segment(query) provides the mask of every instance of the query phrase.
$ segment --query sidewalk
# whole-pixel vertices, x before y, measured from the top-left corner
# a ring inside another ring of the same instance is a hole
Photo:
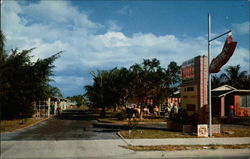
[[[74,158],[92,159],[90,158],[101,159],[105,158],[112,159],[116,159],[120,158],[125,159],[132,159],[145,158],[149,159],[162,158],[206,158],[206,157],[219,158],[227,156],[233,158],[237,158],[241,156],[245,158],[250,155],[250,149],[228,149],[206,150],[194,150],[172,151],[134,151],[126,149],[119,147],[122,145],[126,145],[122,140],[118,139],[114,140],[111,140],[60,140],[58,141],[54,140],[32,141],[5,141],[1,142],[1,152],[2,158],[12,158],[41,159],[41,155],[43,159],[59,158],[63,159]],[[142,141],[147,144],[163,144],[154,139],[148,140],[141,140],[137,139],[132,142],[135,144],[142,144]],[[164,144],[172,143],[168,138]],[[182,140],[182,143],[187,141],[180,138],[179,144]]]

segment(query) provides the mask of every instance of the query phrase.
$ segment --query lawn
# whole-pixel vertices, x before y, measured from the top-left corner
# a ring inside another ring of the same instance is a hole
[[[92,115],[96,117],[101,122],[113,123],[116,122],[124,122],[125,125],[128,121],[129,120],[125,117],[127,116],[126,113],[116,112],[115,112],[111,110],[106,111],[106,116],[103,118],[98,117],[100,116],[100,110],[93,110],[95,111],[90,111]],[[149,115],[145,114],[143,117],[143,119],[136,118],[134,119],[138,122],[166,122],[166,120],[164,116],[159,116]]]
[[[192,138],[196,137],[196,136],[188,134],[183,134],[182,132],[178,132],[163,130],[147,130],[145,129],[141,130],[136,129],[132,130],[121,130],[120,133],[124,138],[129,139],[143,139],[148,138],[146,139],[155,138]]]
[[[23,128],[33,124],[42,120],[44,120],[44,118],[28,118],[26,119],[25,119],[21,120],[23,119],[11,120],[1,120],[0,123],[0,133],[5,132],[13,131],[17,129]]]
[[[250,129],[248,128],[226,128],[228,129],[223,129],[222,133],[220,134],[214,134],[215,137],[250,137]]]
[[[147,139],[154,138],[196,138],[197,136],[198,135],[189,134],[185,134],[181,132],[172,131],[168,130],[149,130],[143,129],[141,130],[137,129],[133,129],[135,130],[121,130],[120,133],[125,139],[142,139],[149,138]],[[246,128],[226,128],[228,129],[224,129],[221,134],[213,134],[214,137],[249,137],[250,135],[250,129]]]

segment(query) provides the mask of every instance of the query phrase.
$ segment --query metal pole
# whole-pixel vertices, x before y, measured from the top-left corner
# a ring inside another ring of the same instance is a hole
[[[214,39],[209,40],[209,42],[210,42],[217,39],[218,38],[219,38],[231,32],[231,30],[228,31],[220,35],[217,35],[219,36],[212,38]]]
[[[211,75],[209,71],[210,61],[210,57],[211,47],[210,43],[211,35],[211,16],[209,13],[208,18],[208,98],[209,114],[209,135],[211,138],[212,134],[212,110],[211,95]]]
[[[39,102],[39,119],[41,117],[40,104],[40,99]]]

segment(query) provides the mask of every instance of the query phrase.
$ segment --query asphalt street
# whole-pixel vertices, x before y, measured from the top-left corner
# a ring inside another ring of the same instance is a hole
[[[92,125],[97,122],[87,111],[79,110],[68,110],[63,112],[59,118],[52,118],[38,124],[34,126],[21,130],[14,132],[3,134],[1,136],[1,141],[8,141],[13,140],[17,141],[22,140],[76,140],[111,139],[120,139],[115,133],[120,129],[101,128],[95,127]]]
[[[97,121],[92,118],[87,111],[77,110],[68,110],[63,112],[60,118],[51,118],[34,126],[9,133],[1,134],[1,159],[101,159],[105,158],[112,159],[119,159],[117,158],[127,159],[148,158],[146,159],[171,158],[196,158],[213,159],[217,158],[226,159],[238,158],[242,159],[249,158],[249,150],[245,149],[227,151],[226,149],[212,150],[184,151],[134,151],[122,148],[120,146],[128,145],[115,134],[120,129],[105,128],[101,128],[93,126]]]

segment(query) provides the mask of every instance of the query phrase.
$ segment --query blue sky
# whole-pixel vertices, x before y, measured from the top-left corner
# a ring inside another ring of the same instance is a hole
[[[54,69],[55,75],[52,84],[60,88],[65,96],[80,94],[84,93],[83,86],[92,83],[90,72],[99,69],[110,69],[116,67],[128,67],[135,63],[141,63],[143,59],[152,58],[160,59],[162,67],[166,68],[170,61],[175,61],[179,64],[188,59],[199,55],[207,54],[207,17],[209,12],[212,16],[212,32],[214,36],[222,33],[232,28],[234,38],[238,43],[235,53],[227,65],[233,65],[240,64],[244,70],[249,70],[249,3],[247,0],[243,1],[148,1],[90,1],[86,0],[64,1],[8,1],[3,0],[2,5],[2,30],[6,34],[7,42],[7,50],[14,48],[25,49],[37,47],[32,53],[34,61],[38,58],[44,58],[62,50],[64,51],[61,57],[55,62],[56,68]],[[212,55],[216,56],[221,50],[225,37],[215,40],[212,44]]]

